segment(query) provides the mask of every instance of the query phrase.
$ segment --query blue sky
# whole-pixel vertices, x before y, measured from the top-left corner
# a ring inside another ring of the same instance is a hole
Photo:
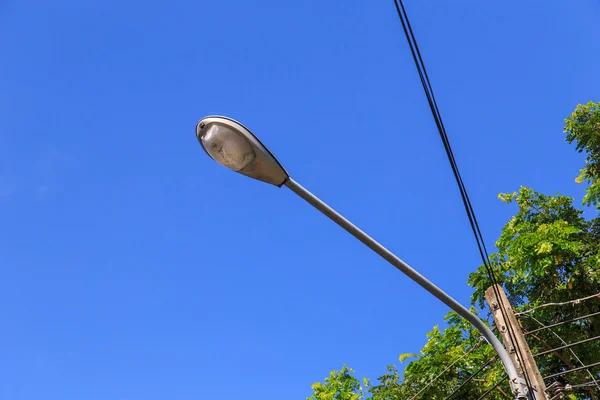
[[[216,398],[277,400],[308,397],[311,384],[346,362],[362,375],[377,377],[402,353],[419,351],[433,325],[440,322],[448,309],[286,189],[278,189],[227,171],[205,156],[193,135],[196,121],[207,114],[225,114],[249,126],[280,160],[293,177],[466,305],[471,292],[465,281],[479,263],[477,250],[394,8],[393,1],[167,1],[8,1],[0,3],[0,106],[0,316],[0,398],[15,400],[184,400]],[[496,195],[526,185],[549,194],[558,191],[582,199],[582,188],[573,183],[584,158],[563,141],[563,120],[579,102],[599,101],[600,5],[592,0],[507,2],[406,2],[452,144],[489,247],[514,209],[499,202]]]

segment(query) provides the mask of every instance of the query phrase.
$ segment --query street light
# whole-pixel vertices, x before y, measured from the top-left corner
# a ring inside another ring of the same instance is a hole
[[[527,390],[506,350],[490,329],[474,314],[376,241],[295,181],[289,175],[277,160],[259,140],[253,135],[251,131],[235,120],[220,116],[210,116],[199,121],[196,127],[196,137],[208,155],[220,164],[234,171],[258,180],[280,187],[284,185],[312,205],[410,278],[447,305],[477,328],[488,342],[492,345],[501,360],[508,375],[512,389],[518,399],[527,399]]]

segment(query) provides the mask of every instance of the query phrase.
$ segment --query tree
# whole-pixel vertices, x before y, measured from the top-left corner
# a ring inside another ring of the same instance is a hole
[[[586,164],[576,181],[581,184],[585,179],[589,184],[586,195],[583,200],[585,205],[595,205],[598,209],[600,197],[600,183],[598,180],[600,173],[600,103],[589,102],[585,105],[578,105],[575,111],[566,120],[565,132],[567,133],[567,141],[570,143],[575,142],[577,151],[586,153]]]
[[[324,383],[315,383],[312,385],[313,395],[306,400],[360,400],[364,399],[364,390],[357,378],[352,375],[353,370],[345,365],[338,371],[332,371],[329,377],[325,379]],[[369,384],[368,379],[364,379],[364,384],[367,388]]]
[[[573,319],[600,311],[600,299],[592,297],[600,291],[600,217],[584,218],[582,209],[575,206],[573,198],[559,194],[546,195],[522,186],[518,192],[498,195],[502,202],[516,205],[517,212],[505,225],[496,244],[497,251],[489,256],[498,281],[506,290],[510,301],[516,311],[529,311],[520,315],[520,320],[526,332],[554,323]],[[490,389],[487,399],[512,399],[507,381],[495,387],[506,376],[490,345],[480,340],[480,333],[452,311],[445,317],[446,327],[442,330],[437,326],[427,335],[428,341],[418,354],[406,354],[399,356],[402,363],[409,361],[401,378],[395,366],[388,366],[386,373],[378,379],[378,383],[354,390],[359,397],[377,400],[444,399],[452,394],[452,399],[477,399]],[[566,142],[575,143],[577,151],[585,153],[585,165],[575,182],[587,184],[583,205],[600,210],[600,103],[589,103],[578,107],[565,121]],[[595,316],[540,331],[526,336],[533,354],[600,335],[600,316]],[[536,358],[543,377],[583,365],[600,362],[600,340],[594,340]],[[484,292],[491,285],[485,267],[481,266],[470,275],[468,282],[474,290],[472,297],[473,309],[485,310]],[[600,367],[568,373],[557,380],[573,385],[584,384],[597,379]],[[570,399],[600,399],[600,383],[596,386],[577,387],[569,392]],[[549,303],[561,303],[588,297],[587,300],[560,306],[542,306]],[[357,379],[349,372],[348,380]],[[333,396],[324,399],[347,399]],[[313,395],[310,399],[322,399]],[[474,378],[466,382],[476,372]]]

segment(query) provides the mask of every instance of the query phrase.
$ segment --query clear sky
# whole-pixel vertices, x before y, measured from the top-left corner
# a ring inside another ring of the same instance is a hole
[[[392,1],[141,1],[7,0],[0,2],[0,272],[0,398],[14,400],[97,400],[302,399],[310,394],[310,385],[346,362],[362,376],[378,377],[402,353],[418,351],[448,309],[290,192],[236,175],[207,158],[193,132],[198,119],[211,113],[232,116],[251,128],[282,162],[292,176],[466,305],[471,293],[466,278],[481,262]],[[489,247],[514,209],[499,202],[496,195],[526,185],[549,194],[558,191],[582,199],[582,189],[573,182],[584,159],[563,141],[563,120],[579,102],[600,101],[600,5],[595,1],[405,1],[453,147]]]

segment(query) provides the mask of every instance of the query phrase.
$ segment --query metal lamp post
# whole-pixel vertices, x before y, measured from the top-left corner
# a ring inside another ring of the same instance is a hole
[[[230,118],[219,116],[210,116],[199,121],[196,127],[196,137],[208,155],[220,164],[234,171],[250,177],[280,187],[284,185],[324,214],[426,290],[447,305],[477,328],[488,342],[492,345],[502,362],[510,381],[515,397],[521,399],[527,398],[527,390],[506,350],[490,329],[474,314],[368,235],[291,178],[284,168],[262,143],[248,129],[238,122]]]

